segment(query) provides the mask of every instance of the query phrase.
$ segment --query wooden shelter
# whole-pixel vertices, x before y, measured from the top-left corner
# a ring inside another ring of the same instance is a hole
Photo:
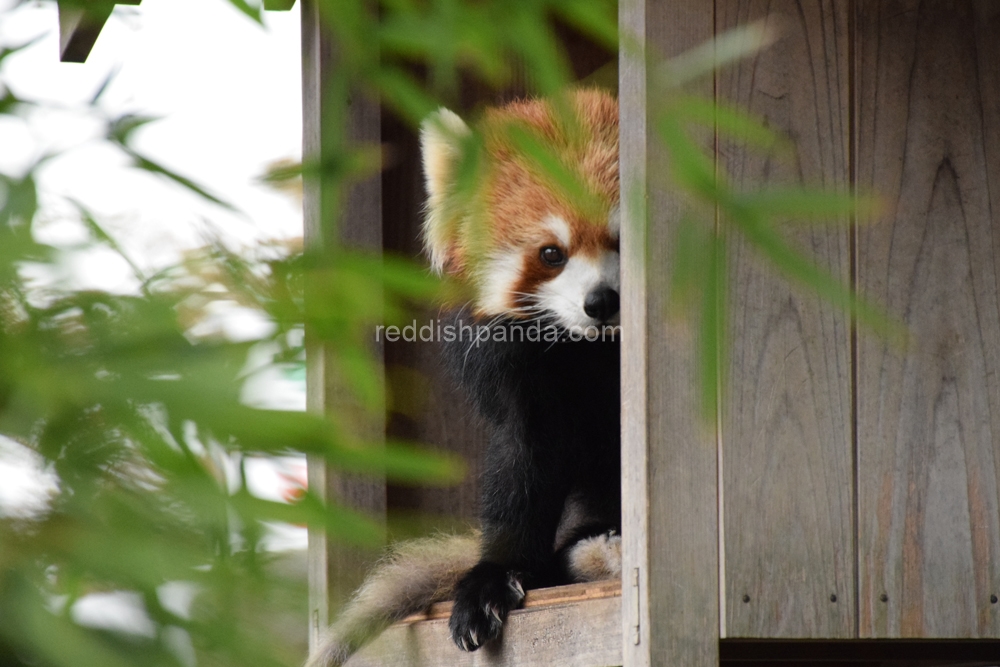
[[[446,608],[393,628],[350,665],[605,665],[884,664],[1000,663],[1000,4],[986,0],[620,0],[620,28],[639,43],[640,53],[623,52],[620,63],[622,181],[642,184],[645,196],[624,199],[623,207],[642,206],[650,222],[646,235],[623,229],[623,437],[624,581],[532,592],[525,610],[513,613],[502,644],[471,654],[457,652],[446,635]],[[856,327],[847,315],[781,278],[737,241],[729,306],[734,329],[726,407],[711,434],[699,425],[693,405],[695,363],[689,334],[664,319],[663,288],[679,206],[652,172],[660,146],[647,127],[648,56],[673,56],[730,28],[761,19],[781,21],[786,35],[774,47],[705,81],[703,92],[753,112],[796,141],[794,159],[772,161],[741,145],[716,140],[716,162],[736,183],[799,182],[879,193],[887,205],[878,223],[797,227],[795,241],[824,266],[904,321],[912,337],[907,347],[894,346]],[[379,177],[352,189],[343,228],[345,242],[415,254],[422,192],[415,136],[360,96],[351,105],[355,138],[393,144],[398,161]],[[446,383],[434,383],[417,418],[390,415],[385,430],[468,454],[474,470],[483,437]],[[475,480],[453,490],[405,490],[336,477],[314,468],[311,483],[370,511],[404,507],[476,516]],[[314,157],[320,151],[323,72],[334,65],[314,0],[302,0],[305,151]],[[327,622],[327,592],[361,555],[314,545],[312,623],[316,631]],[[433,352],[426,343],[383,348],[386,365],[437,374]],[[322,357],[313,355],[309,374],[310,405],[319,410],[326,403]],[[307,192],[306,229],[310,242],[321,243],[321,192]],[[582,46],[574,56],[582,74],[602,57]]]

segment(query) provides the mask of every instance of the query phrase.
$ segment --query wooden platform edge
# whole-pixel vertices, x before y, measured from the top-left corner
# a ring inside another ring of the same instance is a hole
[[[621,596],[621,580],[606,580],[604,581],[582,583],[527,591],[524,602],[523,609],[529,609],[552,605],[573,603],[587,600]],[[407,624],[422,621],[450,618],[453,603],[449,601],[434,604],[424,612],[412,615],[402,620],[398,624]]]
[[[530,664],[544,664],[548,667],[605,667],[622,664],[621,617],[621,587],[619,581],[605,581],[529,591],[523,608],[512,612],[506,624],[504,638],[473,653],[463,652],[454,645],[448,633],[448,619],[451,603],[436,604],[425,614],[412,616],[389,628],[381,636],[346,663],[346,667],[511,667]]]

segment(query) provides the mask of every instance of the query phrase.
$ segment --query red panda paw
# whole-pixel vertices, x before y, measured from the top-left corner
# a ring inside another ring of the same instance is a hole
[[[455,601],[449,624],[452,638],[458,647],[466,651],[473,651],[499,636],[510,611],[519,607],[524,600],[524,591],[519,574],[494,563],[480,562],[458,583],[455,593]]]

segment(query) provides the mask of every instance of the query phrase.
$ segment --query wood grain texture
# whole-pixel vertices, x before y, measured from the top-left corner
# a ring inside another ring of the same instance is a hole
[[[378,104],[361,95],[350,95],[339,99],[329,93],[328,85],[336,70],[336,49],[325,29],[318,0],[304,0],[302,5],[303,147],[304,160],[318,162],[323,159],[323,147],[331,143],[323,134],[331,119],[344,119],[348,141],[377,145],[380,141],[380,112]],[[381,251],[382,239],[381,180],[377,177],[352,185],[344,194],[342,212],[338,217],[335,202],[339,195],[331,184],[308,178],[304,182],[304,230],[306,247],[319,252],[334,245]],[[314,646],[318,631],[327,625],[330,606],[341,604],[360,583],[376,552],[327,541],[321,531],[311,530],[310,535],[309,559],[310,589],[310,647]],[[384,520],[386,509],[385,481],[373,478],[343,475],[314,458],[310,460],[310,488],[319,489],[327,502],[342,504],[363,511],[377,521]],[[335,357],[330,350],[319,344],[307,329],[307,408],[315,412],[349,411],[361,414],[341,387]],[[377,446],[384,438],[384,420],[366,416],[357,420],[367,440]],[[383,351],[374,349],[380,359]]]
[[[665,189],[660,148],[650,132],[647,80],[647,59],[674,55],[713,36],[713,5],[696,0],[655,3],[644,0],[625,0],[620,3],[620,25],[623,36],[619,87],[621,108],[622,240],[622,375],[623,573],[622,634],[624,663],[631,666],[664,665],[706,666],[718,664],[719,608],[717,457],[714,433],[699,422],[695,387],[696,367],[693,348],[683,326],[667,325],[663,298],[673,237],[673,226],[680,218],[680,205]]]
[[[724,484],[726,625],[727,637],[846,638],[854,636],[854,556],[850,318],[808,290],[791,283],[747,243],[734,234],[730,255],[731,285],[728,306],[731,328],[728,392],[722,422]],[[849,186],[849,4],[832,0],[717,0],[717,32],[758,21],[780,26],[782,37],[775,45],[717,74],[717,92],[721,102],[738,106],[794,142],[792,153],[765,153],[734,138],[720,137],[720,167],[736,189],[745,190],[801,184],[846,193]],[[785,236],[801,251],[844,283],[850,278],[849,218],[838,222],[791,224]]]
[[[619,58],[619,87],[621,214],[621,321],[623,332],[634,332],[621,341],[621,412],[622,532],[622,572],[627,573],[622,588],[620,639],[623,661],[631,665],[647,667],[653,662],[650,628],[648,576],[640,578],[640,574],[648,572],[650,560],[648,533],[648,421],[647,388],[650,371],[646,362],[647,336],[647,288],[646,261],[647,177],[648,169],[647,138],[646,8],[644,0],[623,0],[619,5],[619,32],[621,36],[621,52]]]
[[[1000,44],[1000,4],[986,0],[964,1],[862,0],[857,4],[859,185],[884,195],[890,211],[882,222],[858,231],[858,278],[861,291],[906,321],[913,338],[905,349],[893,348],[869,335],[860,338],[858,367],[860,628],[863,637],[1000,637],[1000,606],[990,603],[991,594],[1000,595],[1000,272]]]
[[[447,606],[441,606],[430,619],[403,622],[388,629],[378,639],[347,662],[345,667],[522,667],[526,665],[545,665],[549,667],[602,667],[622,664],[620,629],[621,606],[616,582],[604,582],[529,592],[525,608],[511,613],[505,626],[504,639],[472,653],[461,652],[451,641],[448,631]]]

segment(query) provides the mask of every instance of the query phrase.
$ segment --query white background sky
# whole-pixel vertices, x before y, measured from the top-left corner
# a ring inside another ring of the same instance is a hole
[[[143,260],[155,263],[170,261],[172,249],[198,244],[207,226],[222,229],[229,239],[246,243],[254,239],[302,234],[299,202],[254,183],[272,161],[284,158],[299,159],[301,147],[301,86],[298,11],[266,13],[264,29],[222,0],[144,0],[140,6],[118,6],[84,65],[58,62],[58,21],[55,2],[31,2],[16,8],[14,0],[0,0],[0,43],[9,47],[45,34],[39,42],[4,62],[4,77],[18,96],[73,105],[89,99],[112,70],[119,72],[102,98],[102,107],[113,115],[129,112],[163,118],[138,132],[136,147],[168,167],[191,178],[244,213],[236,216],[186,193],[163,180],[129,170],[119,155],[84,142],[100,128],[71,113],[51,113],[31,124],[7,123],[0,125],[0,170],[16,172],[42,151],[52,148],[78,147],[44,170],[40,185],[44,190],[73,197],[96,211],[123,243]],[[115,275],[91,276],[102,287],[110,287]]]
[[[0,119],[0,171],[19,175],[39,156],[54,149],[72,149],[41,171],[38,185],[48,196],[49,223],[41,226],[42,240],[67,243],[83,239],[78,227],[58,221],[61,197],[71,197],[89,207],[136,261],[146,267],[158,267],[176,260],[183,249],[200,245],[208,233],[221,233],[234,247],[258,240],[301,235],[301,202],[255,182],[273,160],[301,158],[301,81],[298,10],[266,13],[263,29],[223,0],[144,0],[140,6],[119,6],[103,30],[86,64],[59,63],[58,19],[55,1],[29,2],[17,7],[15,0],[0,0],[0,47],[11,47],[41,36],[38,42],[2,63],[4,79],[20,98],[51,102],[67,109],[32,116],[29,121]],[[112,71],[119,71],[103,96],[101,106],[110,115],[132,113],[162,118],[137,133],[135,147],[152,159],[193,180],[242,211],[237,216],[188,193],[166,180],[131,170],[119,153],[101,147],[92,139],[102,131],[100,123],[78,112]],[[50,489],[51,481],[29,464],[30,452],[0,438],[0,506],[32,502],[31,491]],[[75,256],[71,279],[94,289],[127,290],[135,285],[126,264],[105,250]],[[303,409],[304,390],[275,372],[267,376],[270,408]],[[256,467],[262,495],[281,494],[282,474],[301,475],[301,460]],[[290,541],[302,547],[304,535]]]

